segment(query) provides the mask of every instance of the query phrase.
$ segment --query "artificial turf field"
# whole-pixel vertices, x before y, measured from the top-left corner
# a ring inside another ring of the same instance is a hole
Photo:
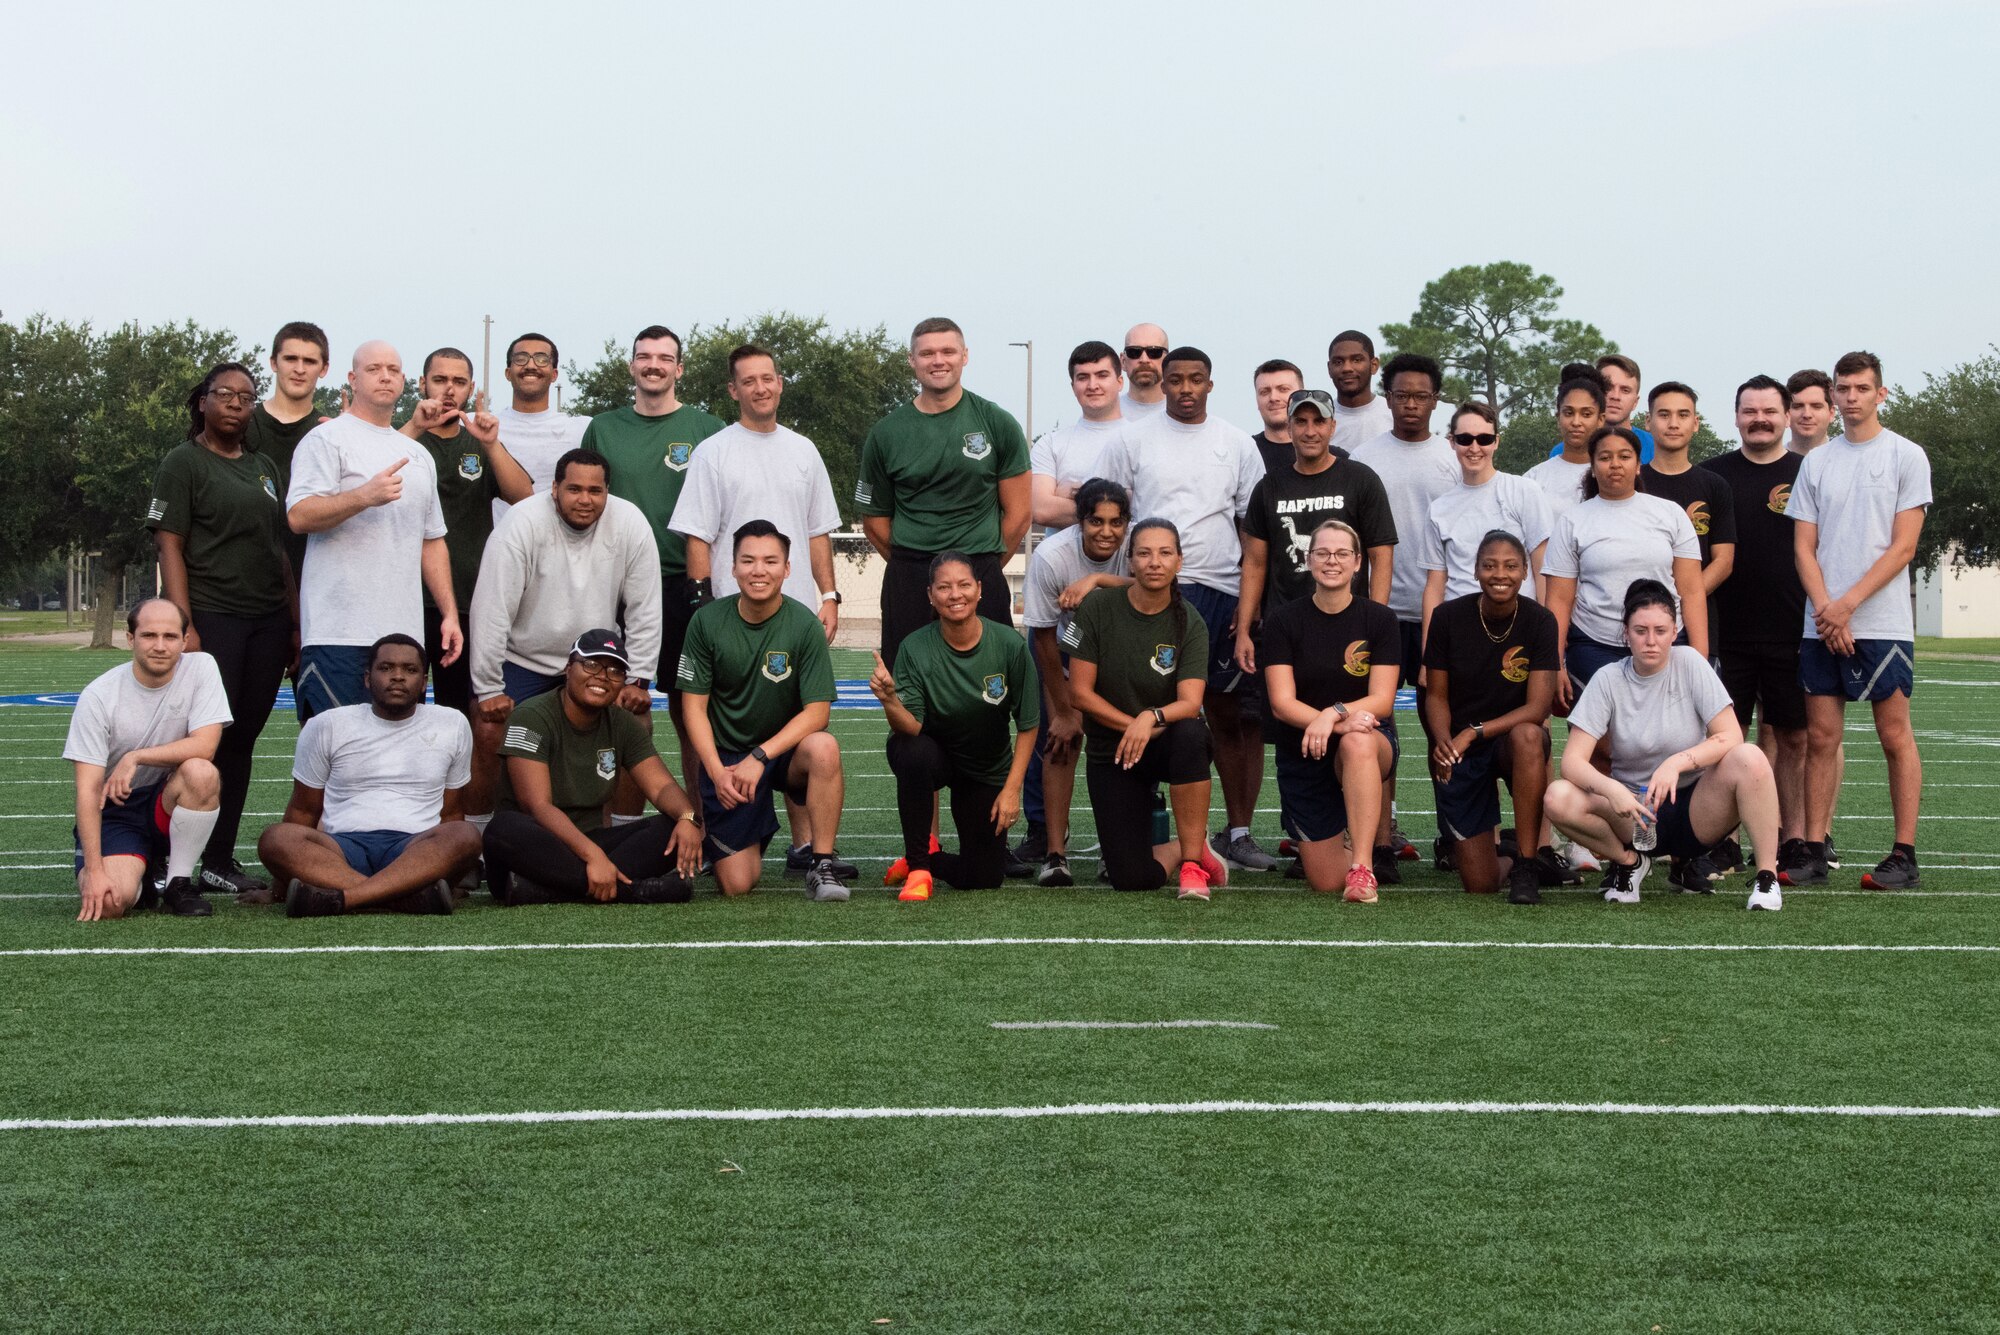
[[[1827,890],[1789,892],[1782,915],[1745,914],[1741,877],[1708,898],[1670,894],[1656,871],[1636,909],[1556,890],[1538,910],[1462,895],[1420,862],[1371,909],[1244,874],[1206,906],[1098,889],[1088,856],[1072,891],[1019,885],[903,906],[876,883],[896,844],[879,711],[836,710],[850,781],[840,846],[865,872],[853,903],[814,906],[785,877],[736,903],[703,889],[691,906],[495,909],[481,892],[451,919],[374,916],[297,922],[221,900],[213,919],[74,924],[63,707],[0,707],[0,1308],[2,1329],[471,1330],[1980,1330],[2000,1328],[2000,1203],[2000,664],[1918,658],[1917,721],[1927,768],[1919,892],[1858,890],[1889,838],[1883,764],[1862,709],[1850,710],[1850,761],[1837,837],[1847,864]],[[0,643],[0,695],[78,688],[120,655]],[[267,731],[243,851],[283,806],[296,724],[281,713]],[[1426,849],[1435,827],[1416,746],[1402,763],[1404,828]],[[995,1023],[1192,1020],[1265,1027],[996,1029]],[[1276,789],[1267,779],[1256,832],[1276,844]],[[210,1126],[76,1126],[154,1117],[216,1119]],[[840,653],[839,676],[865,677],[866,654]]]

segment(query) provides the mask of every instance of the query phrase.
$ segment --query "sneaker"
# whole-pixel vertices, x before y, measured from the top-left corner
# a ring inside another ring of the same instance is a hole
[[[1537,870],[1540,885],[1548,887],[1581,885],[1584,877],[1560,848],[1544,844],[1530,864]]]
[[[460,900],[478,889],[484,879],[483,859],[475,859],[454,885],[455,898]]]
[[[1374,848],[1372,858],[1372,872],[1377,883],[1381,885],[1394,885],[1401,884],[1401,876],[1397,865],[1400,855],[1394,845],[1381,845]]]
[[[1263,850],[1250,835],[1246,834],[1232,841],[1227,839],[1227,831],[1212,834],[1208,842],[1209,848],[1233,869],[1261,872],[1275,870],[1278,866],[1277,860]]]
[[[1284,879],[1296,879],[1301,880],[1307,877],[1301,860],[1295,856],[1287,865],[1283,873]]]
[[[1715,873],[1713,879],[1718,879],[1745,868],[1740,842],[1732,836],[1711,849],[1706,856]]]
[[[167,881],[161,891],[161,908],[166,912],[175,916],[192,917],[206,917],[212,915],[213,907],[201,895],[190,878],[178,877]]]
[[[559,897],[553,890],[518,873],[510,873],[504,895],[496,895],[506,907],[544,905],[557,902]],[[500,888],[493,886],[496,891]]]
[[[918,869],[907,872],[898,896],[899,901],[908,902],[926,902],[932,897],[934,882],[932,874],[928,869]]]
[[[1403,834],[1396,819],[1392,816],[1389,842],[1394,851],[1395,859],[1401,861],[1414,861],[1420,859],[1420,853],[1412,842]]]
[[[1705,856],[1691,858],[1677,858],[1670,861],[1669,884],[1680,892],[1705,895],[1713,894],[1712,880],[1720,878],[1709,875],[1712,867]]]
[[[1023,840],[1012,849],[1013,855],[1032,869],[1038,864],[1044,863],[1049,853],[1046,823],[1042,821],[1028,820]]]
[[[1059,852],[1048,852],[1045,857],[1042,866],[1034,878],[1037,885],[1052,888],[1072,886],[1074,883],[1066,855]]]
[[[1589,849],[1571,840],[1566,846],[1565,852],[1568,861],[1579,873],[1587,873],[1602,870],[1604,865]]]
[[[143,872],[139,894],[134,906],[135,911],[155,909],[159,907],[161,895],[166,883],[166,862],[163,856],[149,859]]]
[[[1455,841],[1447,840],[1442,834],[1433,839],[1433,869],[1442,873],[1456,872]]]
[[[1208,903],[1211,898],[1211,880],[1202,863],[1183,861],[1180,869],[1177,899],[1184,901],[1195,900]],[[1204,863],[1214,856],[1205,851]]]
[[[396,898],[391,904],[398,913],[432,916],[449,916],[453,911],[455,899],[450,882],[440,879]],[[289,917],[289,893],[287,904]]]
[[[1542,881],[1542,870],[1538,859],[1517,861],[1509,871],[1507,901],[1512,904],[1533,905],[1542,903],[1540,888]]]
[[[239,903],[253,904],[274,902],[269,882],[248,874],[239,862],[232,858],[226,862],[212,866],[204,861],[198,882],[202,890],[236,895]],[[250,897],[261,894],[261,898]]]
[[[1823,843],[1826,865],[1831,870],[1841,869],[1841,861],[1830,830],[1825,836]]]
[[[1813,845],[1803,840],[1796,840],[1794,856],[1788,861],[1781,857],[1777,874],[1781,885],[1793,887],[1826,884],[1830,865],[1825,857],[1816,852]]]
[[[289,884],[285,900],[286,916],[290,918],[337,916],[345,912],[344,895],[340,891],[308,885],[295,878]]]
[[[690,902],[692,895],[692,886],[685,880],[677,876],[640,878],[619,886],[615,898],[618,903],[649,905]]]
[[[1499,836],[1496,847],[1500,858],[1518,862],[1520,858],[1519,845],[1516,831],[1511,828],[1503,828]]]
[[[850,891],[845,881],[838,876],[834,858],[830,855],[818,859],[806,873],[805,884],[811,902],[847,902],[850,897]]]
[[[789,874],[803,874],[811,870],[816,859],[809,844],[794,848],[788,845],[786,855],[786,869]],[[859,877],[859,867],[841,858],[836,850],[830,855],[835,876],[844,881],[852,881]]]
[[[1277,846],[1277,856],[1281,858],[1296,858],[1298,854],[1298,845],[1292,838],[1281,838]]]
[[[1746,908],[1752,910],[1779,911],[1783,905],[1782,895],[1777,874],[1769,871],[1758,871],[1754,877]]]
[[[1373,904],[1379,902],[1378,879],[1371,868],[1357,861],[1351,865],[1346,877],[1343,898],[1346,903]]]
[[[900,856],[885,869],[882,882],[885,886],[901,884],[910,873],[906,856]],[[929,841],[929,852],[933,854],[941,852],[941,846],[934,834]]]
[[[1013,848],[1004,848],[1003,853],[1003,879],[1026,879],[1032,877],[1036,870],[1034,865],[1022,859]]]
[[[1914,859],[1898,851],[1893,851],[1870,872],[1863,875],[1861,882],[1862,888],[1876,890],[1895,890],[1916,888],[1920,883],[1919,870]]]
[[[1620,904],[1636,904],[1640,902],[1641,887],[1652,866],[1651,860],[1641,853],[1636,863],[1628,866],[1612,863],[1612,884],[1602,892],[1605,902]]]

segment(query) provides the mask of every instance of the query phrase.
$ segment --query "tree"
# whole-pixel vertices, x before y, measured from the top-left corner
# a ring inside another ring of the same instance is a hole
[[[563,374],[569,388],[565,410],[577,416],[589,417],[633,404],[634,392],[626,349],[614,340],[605,340],[600,358],[588,368],[582,367],[572,358]]]
[[[1562,289],[1553,279],[1519,263],[1500,262],[1482,266],[1459,266],[1426,285],[1410,323],[1383,325],[1382,338],[1394,350],[1420,353],[1436,358],[1444,369],[1446,399],[1483,398],[1498,408],[1504,429],[1518,414],[1553,413],[1559,368],[1571,361],[1591,361],[1618,349],[1592,325],[1556,315]]]
[[[0,453],[6,460],[8,485],[0,490],[0,564],[12,569],[33,568],[50,559],[63,559],[79,537],[69,515],[78,437],[97,404],[95,341],[87,325],[55,322],[38,313],[17,326],[0,320]]]
[[[2000,493],[1992,479],[1991,445],[2000,435],[2000,347],[1990,347],[1987,354],[1940,375],[1926,375],[1925,388],[1912,394],[1897,386],[1883,407],[1881,422],[1923,447],[1931,464],[1933,497],[1913,564],[1917,569],[1934,569],[1947,560],[1953,569],[2000,565]]]

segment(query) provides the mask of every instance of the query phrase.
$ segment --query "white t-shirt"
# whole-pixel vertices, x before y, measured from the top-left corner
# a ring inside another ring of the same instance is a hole
[[[496,410],[500,441],[531,478],[534,490],[539,493],[552,488],[556,461],[566,452],[581,445],[589,419],[560,412],[551,407],[531,414],[517,410],[510,405]],[[507,502],[496,499],[492,504],[495,522],[509,507]]]
[[[1092,477],[1099,476],[1104,451],[1122,432],[1126,424],[1122,419],[1099,421],[1081,419],[1049,432],[1033,443],[1029,456],[1033,473],[1054,477],[1059,491],[1071,491]]]
[[[393,721],[377,716],[371,703],[342,706],[315,715],[302,729],[297,741],[293,777],[298,782],[324,792],[320,829],[327,834],[373,831],[422,832],[439,825],[443,792],[469,784],[472,737],[466,717],[455,709],[422,702],[408,719]]]
[[[1102,476],[1126,486],[1131,495],[1133,520],[1163,516],[1179,528],[1182,553],[1181,579],[1235,595],[1240,589],[1240,542],[1237,524],[1247,510],[1251,493],[1264,474],[1263,462],[1250,435],[1212,415],[1200,424],[1188,425],[1163,414],[1128,426],[1104,452]]]
[[[1082,549],[1082,528],[1078,525],[1072,525],[1051,534],[1037,545],[1030,559],[1025,581],[1023,623],[1030,628],[1062,630],[1069,625],[1075,613],[1062,610],[1058,601],[1062,591],[1077,580],[1093,574],[1123,576],[1129,574],[1125,544],[1121,542],[1109,559],[1101,563],[1090,560]]]
[[[1600,739],[1611,738],[1610,776],[1635,793],[1643,793],[1654,772],[1667,757],[1701,743],[1707,737],[1709,721],[1733,705],[1727,690],[1705,658],[1690,646],[1674,645],[1662,670],[1649,677],[1640,675],[1630,657],[1595,673],[1570,713],[1569,728]],[[1706,770],[1682,772],[1676,788],[1688,786]],[[1601,750],[1592,756],[1598,769],[1606,769]]]
[[[423,542],[446,535],[433,459],[422,446],[395,431],[347,414],[319,424],[302,439],[295,455],[286,505],[288,511],[306,498],[332,496],[357,488],[402,458],[409,461],[398,474],[403,484],[399,500],[362,510],[331,529],[310,534],[300,593],[302,644],[368,646],[385,634],[398,632],[424,639],[421,554]]]
[[[1352,458],[1377,472],[1385,489],[1400,544],[1408,544],[1393,562],[1389,607],[1401,621],[1420,621],[1425,574],[1416,557],[1432,501],[1459,485],[1461,473],[1455,456],[1442,437],[1433,435],[1420,442],[1407,442],[1385,432],[1353,449]]]
[[[1120,395],[1121,417],[1128,421],[1142,420],[1165,413],[1165,398],[1149,403],[1135,401],[1127,391]]]
[[[1475,572],[1478,548],[1488,531],[1508,531],[1523,542],[1531,562],[1536,548],[1550,538],[1556,519],[1543,491],[1525,478],[1507,473],[1497,473],[1478,487],[1465,484],[1462,477],[1454,487],[1433,500],[1418,539],[1416,564],[1422,571],[1443,570],[1447,575],[1444,598],[1451,599],[1480,591]],[[1523,595],[1532,596],[1532,582],[1524,583]]]
[[[1394,423],[1392,414],[1384,397],[1376,393],[1367,404],[1351,408],[1335,402],[1333,415],[1335,427],[1332,444],[1353,454],[1359,447],[1381,435],[1391,433]]]
[[[1580,503],[1582,482],[1589,469],[1588,463],[1574,464],[1567,462],[1558,455],[1545,460],[1528,469],[1522,476],[1542,489],[1555,516],[1560,516]]]
[[[1859,445],[1842,435],[1806,454],[1785,512],[1790,518],[1818,525],[1816,554],[1829,596],[1838,600],[1890,547],[1896,514],[1932,502],[1930,465],[1922,447],[1885,428]],[[1854,639],[1910,641],[1915,637],[1909,571],[1907,565],[1856,609],[1849,626]],[[1818,638],[1809,600],[1804,619],[1804,637]]]
[[[736,422],[707,439],[695,453],[668,526],[672,530],[708,543],[712,549],[712,589],[717,599],[739,591],[733,572],[732,534],[744,523],[760,517],[773,523],[790,540],[790,574],[782,588],[785,594],[817,610],[821,595],[810,566],[810,539],[835,532],[840,526],[837,504],[823,458],[811,439],[780,425],[772,433],[757,433]]]
[[[139,681],[130,662],[122,663],[98,676],[82,691],[71,719],[62,758],[111,769],[129,752],[168,745],[184,740],[200,727],[233,721],[216,660],[205,652],[184,653],[171,678],[162,687],[147,687]],[[145,787],[167,779],[170,769],[143,765],[134,771],[133,787]]]
[[[1543,574],[1576,579],[1577,589],[1570,623],[1572,633],[1606,646],[1621,644],[1625,595],[1632,581],[1652,577],[1676,592],[1672,565],[1676,558],[1699,559],[1699,541],[1683,508],[1659,497],[1637,492],[1624,500],[1595,497],[1558,516],[1544,557]]]

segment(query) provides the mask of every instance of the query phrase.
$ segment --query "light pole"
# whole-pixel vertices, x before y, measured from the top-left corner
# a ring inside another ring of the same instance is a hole
[[[1034,440],[1033,423],[1033,343],[1031,339],[1026,341],[1010,342],[1009,346],[1023,347],[1026,353],[1026,396],[1025,433],[1031,448]]]

